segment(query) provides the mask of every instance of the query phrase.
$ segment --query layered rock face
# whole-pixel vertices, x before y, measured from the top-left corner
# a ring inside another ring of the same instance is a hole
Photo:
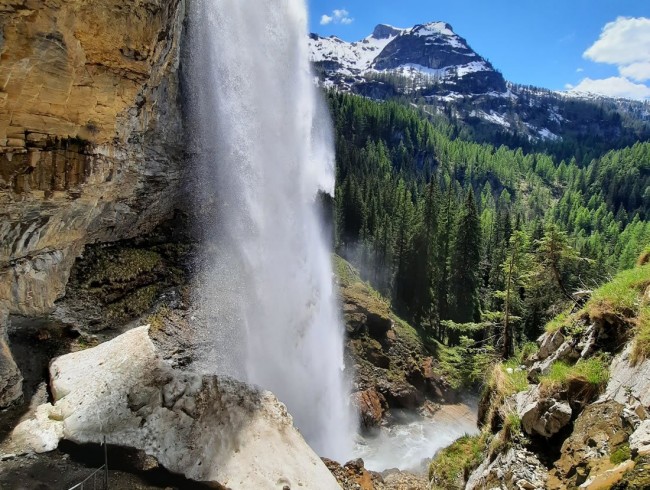
[[[184,0],[100,0],[89,2],[78,0],[21,0],[0,5],[0,232],[0,321],[9,314],[34,315],[46,313],[64,292],[70,269],[86,243],[121,240],[149,231],[170,213],[178,203],[183,159],[183,136],[178,72]],[[19,396],[18,375],[6,345],[6,322],[0,322],[0,408]]]

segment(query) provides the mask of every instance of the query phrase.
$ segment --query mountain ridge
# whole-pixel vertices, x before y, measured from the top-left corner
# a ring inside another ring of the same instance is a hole
[[[560,158],[570,158],[577,146],[593,149],[585,153],[586,161],[609,150],[626,146],[636,141],[650,139],[650,103],[574,92],[560,92],[542,88],[520,85],[509,81],[485,58],[471,48],[467,40],[454,32],[451,25],[441,20],[402,28],[379,23],[370,35],[360,41],[348,42],[335,36],[325,37],[313,33],[308,37],[310,58],[321,85],[325,88],[348,92],[378,100],[400,99],[419,106],[432,116],[440,117],[457,126],[471,139],[492,144],[554,152]]]

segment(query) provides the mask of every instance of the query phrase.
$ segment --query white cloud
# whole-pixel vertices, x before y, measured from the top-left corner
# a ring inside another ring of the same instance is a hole
[[[650,80],[650,60],[645,62],[641,62],[635,63],[625,66],[619,67],[620,74],[624,76],[640,82]]]
[[[633,18],[619,17],[615,21],[607,23],[604,27],[598,40],[584,52],[583,57],[598,62],[619,65],[627,65],[638,62],[650,61],[650,18],[641,17]]]
[[[650,99],[650,87],[644,84],[635,82],[643,82],[650,79],[650,18],[642,17],[635,18],[627,17],[618,17],[615,21],[607,23],[603,28],[598,40],[583,53],[584,58],[599,63],[615,65],[618,69],[620,76],[596,80],[585,78],[571,90],[589,92],[616,97],[622,97],[638,99]],[[578,68],[577,72],[583,71]]]
[[[584,71],[584,69],[580,67],[575,70],[577,71],[575,72],[580,73]]]
[[[347,25],[351,24],[354,20],[350,15],[348,11],[344,9],[334,9],[330,15],[324,14],[321,17],[320,25],[327,25],[331,23]]]
[[[613,97],[617,97],[635,99],[650,99],[650,87],[643,84],[636,84],[626,78],[620,77],[612,77],[605,79],[599,79],[595,80],[588,78],[583,79],[579,84],[569,90],[576,92],[593,93]]]

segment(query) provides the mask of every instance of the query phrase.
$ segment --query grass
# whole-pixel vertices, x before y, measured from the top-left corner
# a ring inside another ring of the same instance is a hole
[[[603,357],[598,356],[587,359],[583,359],[579,361],[574,365],[569,365],[562,361],[557,361],[552,364],[548,374],[540,378],[540,387],[544,390],[548,392],[556,391],[567,388],[570,383],[574,381],[581,381],[591,386],[599,391],[605,386],[609,378],[609,366],[607,360]]]
[[[525,391],[529,386],[527,375],[527,370],[520,368],[521,362],[516,358],[512,358],[504,363],[497,365],[493,370],[491,379],[497,392],[504,398],[518,392]]]
[[[432,483],[432,490],[443,489],[460,489],[464,488],[466,479],[470,472],[477,467],[483,461],[485,446],[485,434],[472,436],[466,435],[460,438],[447,447],[441,450],[436,454],[429,467],[429,479]]]
[[[607,315],[613,315],[617,316],[634,328],[634,335],[631,359],[633,364],[650,357],[650,306],[647,299],[643,297],[645,291],[650,285],[650,266],[645,258],[641,257],[638,262],[644,264],[617,274],[613,280],[605,284],[594,292],[591,298],[584,307],[592,320],[602,318]]]
[[[631,452],[630,448],[628,444],[624,444],[611,453],[610,458],[610,462],[617,465],[631,458]]]
[[[545,327],[545,331],[549,333],[553,333],[557,331],[564,326],[568,324],[570,317],[570,310],[566,310],[555,317],[547,323]]]
[[[623,271],[616,275],[613,280],[605,284],[596,290],[585,306],[585,309],[592,319],[602,317],[603,314],[608,312],[628,318],[635,317],[639,312],[641,304],[641,296],[644,291],[650,284],[650,264]]]

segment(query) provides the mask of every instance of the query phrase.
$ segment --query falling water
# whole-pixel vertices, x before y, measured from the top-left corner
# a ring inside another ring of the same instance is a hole
[[[331,128],[324,105],[319,99],[309,66],[306,37],[307,16],[304,0],[192,0],[189,4],[186,74],[192,151],[201,174],[196,190],[197,203],[214,208],[217,217],[202,225],[213,244],[203,286],[203,313],[209,324],[214,347],[208,360],[214,371],[234,375],[273,391],[287,406],[301,432],[318,454],[343,460],[350,455],[353,431],[343,370],[343,332],[335,304],[330,250],[318,208],[318,191],[333,194],[334,174]]]

